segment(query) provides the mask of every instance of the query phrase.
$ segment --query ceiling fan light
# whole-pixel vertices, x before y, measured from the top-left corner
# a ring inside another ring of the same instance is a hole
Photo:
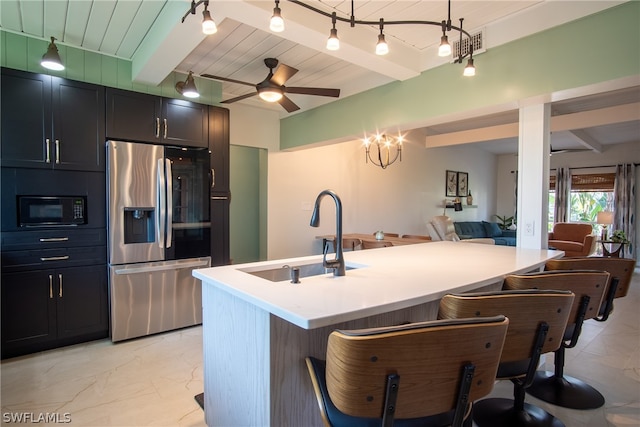
[[[260,98],[266,101],[271,103],[276,102],[282,99],[283,95],[282,91],[276,88],[263,88],[265,89],[260,89],[258,92]]]
[[[181,81],[176,84],[176,91],[182,95],[188,98],[197,98],[200,96],[194,81],[193,74],[190,70],[186,80],[183,82]]]
[[[58,52],[58,49],[54,42],[55,39],[52,35],[50,44],[48,46],[47,52],[43,56],[41,62],[42,66],[48,69],[56,71],[61,71],[65,69]]]
[[[208,35],[215,34],[217,31],[217,27],[214,20],[213,20],[209,11],[205,8],[203,12],[202,31],[204,34]]]
[[[389,50],[388,46],[385,39],[384,34],[379,34],[378,37],[378,41],[376,45],[376,55],[384,55],[388,54]]]
[[[273,11],[273,14],[270,21],[270,30],[274,32],[280,32],[284,31],[284,21],[281,15],[281,10],[276,4],[276,6]]]
[[[444,36],[441,36],[441,42],[439,46],[438,53],[439,57],[445,57],[451,55],[452,51],[451,46],[448,41],[448,37],[446,35],[442,35]]]
[[[334,29],[331,29],[329,38],[328,38],[326,46],[327,50],[336,51],[334,50],[339,50],[340,44],[337,34],[337,29],[333,28]]]
[[[470,77],[475,76],[476,72],[473,60],[473,58],[470,58],[467,63],[466,67],[465,67],[463,72],[463,76]]]

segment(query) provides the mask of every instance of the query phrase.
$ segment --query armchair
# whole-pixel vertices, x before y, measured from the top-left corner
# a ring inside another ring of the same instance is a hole
[[[592,227],[590,224],[578,223],[555,223],[553,231],[548,234],[548,245],[556,249],[564,251],[566,257],[589,256],[595,248],[596,238],[592,233]]]

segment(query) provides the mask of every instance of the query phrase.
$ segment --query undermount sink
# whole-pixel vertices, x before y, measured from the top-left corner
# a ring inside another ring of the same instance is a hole
[[[299,269],[299,278],[328,274],[333,272],[333,270],[329,268],[325,268],[321,262],[311,264],[274,266],[270,266],[267,268],[255,267],[251,268],[239,269],[239,271],[254,275],[273,282],[287,281],[291,281],[291,269],[295,268]],[[346,266],[346,270],[351,270],[357,268],[356,266]]]

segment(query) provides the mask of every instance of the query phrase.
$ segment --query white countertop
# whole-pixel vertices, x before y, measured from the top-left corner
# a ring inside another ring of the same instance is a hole
[[[299,284],[293,284],[288,280],[280,282],[273,282],[239,270],[248,268],[306,264],[312,262],[322,262],[321,255],[225,266],[194,270],[193,275],[203,281],[203,286],[214,286],[304,329],[312,329],[400,309],[440,299],[446,293],[468,291],[500,281],[508,274],[528,271],[543,265],[548,259],[562,257],[563,251],[529,249],[473,243],[453,242],[431,242],[420,244],[348,252],[344,253],[347,266],[359,267],[347,271],[344,277],[334,277],[332,273],[316,276],[301,278]],[[332,259],[334,255],[329,253],[328,258]]]

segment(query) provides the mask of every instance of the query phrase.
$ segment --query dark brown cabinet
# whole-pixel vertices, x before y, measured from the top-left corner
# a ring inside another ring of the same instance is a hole
[[[107,289],[107,276],[105,266],[85,266],[69,268],[49,269],[2,274],[2,358],[10,357],[60,346],[108,336]]]
[[[3,166],[95,171],[104,171],[104,101],[104,88],[96,85],[69,80],[53,76],[23,72],[3,68],[1,83],[2,98],[1,103],[2,113],[1,126],[2,145],[1,149]]]
[[[166,98],[119,89],[107,88],[106,99],[106,135],[108,139],[198,147],[208,148],[208,106],[183,100]]]
[[[230,151],[229,120],[229,110],[223,108],[210,106],[209,111],[209,145],[211,168],[211,261],[212,266],[225,265],[230,263],[229,234],[229,212],[231,199],[230,184],[229,155]]]

